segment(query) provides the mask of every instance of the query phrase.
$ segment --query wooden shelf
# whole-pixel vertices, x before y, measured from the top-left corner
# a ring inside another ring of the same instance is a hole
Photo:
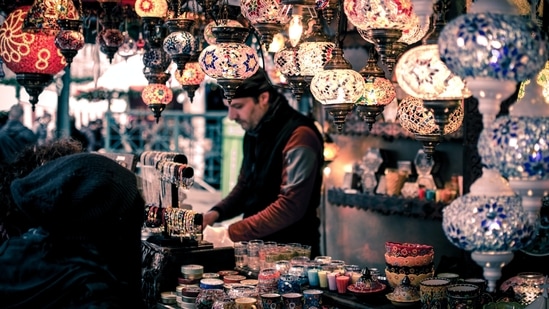
[[[422,200],[411,198],[396,197],[363,193],[346,193],[342,188],[333,188],[328,190],[327,196],[329,203],[335,206],[350,207],[368,210],[386,215],[395,215],[436,220],[442,220],[442,210],[447,204],[432,201]]]

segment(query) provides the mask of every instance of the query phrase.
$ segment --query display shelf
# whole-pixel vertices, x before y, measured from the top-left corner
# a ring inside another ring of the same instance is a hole
[[[363,193],[349,193],[340,188],[330,188],[327,193],[328,200],[333,206],[351,207],[368,210],[387,215],[398,215],[428,219],[438,220],[442,220],[442,211],[446,204],[432,201],[422,200],[411,198],[396,197]]]

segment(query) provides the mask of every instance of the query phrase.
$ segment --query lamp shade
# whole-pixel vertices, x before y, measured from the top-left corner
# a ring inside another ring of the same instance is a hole
[[[172,101],[173,97],[173,93],[171,89],[164,84],[151,83],[145,87],[142,93],[142,98],[145,104],[149,105],[154,104],[160,104],[167,105]]]
[[[252,76],[258,69],[259,65],[257,52],[253,48],[242,43],[220,43],[208,46],[201,52],[198,61],[203,71],[209,76],[215,79],[231,78],[244,80],[245,79]]]
[[[16,74],[16,78],[19,84],[23,85],[29,96],[29,101],[32,105],[33,110],[40,94],[53,80],[53,76],[65,68],[66,62],[64,57],[55,44],[55,36],[51,35],[47,35],[41,32],[31,33],[27,33],[22,31],[23,22],[30,7],[24,6],[16,9],[10,13],[0,27],[0,56],[7,67]]]
[[[136,0],[134,6],[136,14],[142,17],[154,17],[163,18],[167,15],[168,11],[168,2],[165,0]]]
[[[443,210],[443,229],[448,239],[456,246],[467,251],[500,251],[517,250],[528,244],[534,228],[528,224],[527,216],[522,207],[520,196],[515,194],[505,179],[494,169],[484,168],[482,177],[476,180],[470,187],[470,192],[455,200]]]
[[[47,35],[40,33],[27,33],[22,31],[22,24],[30,7],[25,6],[16,9],[10,14],[2,24],[0,28],[0,52],[3,60],[7,67],[15,73],[36,73],[54,75],[63,70],[66,64],[64,58],[55,45],[55,36]]]
[[[289,20],[288,16],[280,13],[283,5],[282,5],[280,0],[242,0],[240,3],[241,13],[245,18],[249,20],[251,24],[260,35],[262,43],[268,45],[272,42],[274,34],[281,32],[284,26]]]
[[[362,29],[396,29],[403,30],[410,22],[412,15],[412,4],[410,0],[343,0],[344,11],[349,21],[356,27]]]
[[[518,82],[531,78],[542,69],[547,59],[547,45],[537,25],[532,21],[519,15],[503,14],[487,12],[463,14],[448,22],[440,34],[438,40],[440,57],[452,72],[464,79],[468,77],[479,78],[488,78]]]
[[[440,135],[440,131],[439,126],[435,123],[435,119],[433,113],[423,105],[423,101],[412,96],[407,96],[399,104],[397,112],[397,117],[399,120],[401,126],[408,131],[414,134],[425,135],[431,135],[433,134]],[[464,113],[461,103],[449,116],[449,123],[444,128],[444,135],[453,133],[459,129],[463,121]]]
[[[472,95],[461,78],[450,71],[440,59],[437,44],[427,44],[418,46],[410,49],[401,56],[396,65],[395,70],[396,78],[399,85],[407,94],[423,100],[440,100],[461,99]]]
[[[358,105],[387,105],[391,103],[396,97],[396,91],[391,81],[385,78],[381,77],[374,77],[365,81],[364,90],[363,94],[356,103]]]
[[[49,35],[56,35],[60,29],[58,22],[61,19],[69,19],[76,20],[80,17],[76,9],[72,0],[63,1],[47,0],[35,0],[33,4],[28,11],[23,22],[23,31],[34,33],[40,32]]]
[[[185,66],[184,70],[181,71],[179,70],[174,73],[176,80],[182,85],[199,85],[205,78],[205,74],[200,67],[199,63],[196,61],[189,61]]]
[[[332,55],[332,51],[335,47],[335,43],[326,41],[305,41],[298,45],[299,50],[298,51],[297,58],[298,66],[300,70],[300,74],[305,77],[305,78],[309,83],[315,74],[322,70],[326,63],[331,59]]]

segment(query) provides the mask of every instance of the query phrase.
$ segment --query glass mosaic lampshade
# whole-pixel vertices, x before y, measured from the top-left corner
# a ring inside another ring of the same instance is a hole
[[[167,15],[168,11],[168,2],[165,0],[136,0],[134,6],[135,11],[137,15],[143,18],[163,18]]]
[[[24,32],[31,33],[35,33],[39,32],[43,34],[55,36],[61,28],[58,20],[70,19],[75,20],[79,19],[79,14],[74,5],[73,0],[63,1],[39,0],[35,0],[33,4],[28,11],[24,19],[22,28]]]
[[[198,62],[205,74],[212,78],[216,79],[218,84],[223,88],[225,98],[230,102],[238,86],[246,79],[252,76],[259,68],[259,58],[255,49],[243,43],[249,34],[249,29],[242,27],[235,27],[221,26],[212,28],[213,33],[217,39],[217,44],[211,45],[203,49],[199,56]]]
[[[177,70],[174,74],[176,79],[182,87],[187,93],[192,103],[194,96],[195,92],[199,87],[205,78],[205,74],[200,67],[198,61],[191,56],[191,60],[185,64],[184,70]]]
[[[424,106],[423,101],[412,96],[407,96],[399,104],[397,112],[397,118],[402,127],[409,132],[414,134],[416,140],[422,142],[425,153],[431,156],[434,152],[436,147],[442,139],[443,135],[451,134],[459,129],[463,121],[464,112],[460,103],[449,116],[449,121],[441,135],[440,127],[435,122],[435,118],[432,112]]]
[[[171,89],[164,84],[160,83],[151,83],[145,87],[142,93],[142,98],[144,102],[153,112],[157,123],[160,117],[161,113],[165,108],[167,104],[171,102],[173,98],[173,93]]]
[[[67,65],[71,64],[74,57],[77,55],[78,51],[84,47],[85,39],[82,30],[83,21],[78,19],[59,19],[58,22],[60,29],[55,38],[55,44],[65,58]]]
[[[383,112],[386,105],[390,104],[396,97],[396,91],[394,85],[389,79],[385,78],[385,74],[382,68],[377,65],[378,59],[375,49],[371,47],[369,50],[369,58],[367,64],[359,71],[365,82],[365,91],[359,100],[355,103],[356,107],[356,111],[361,118],[367,123],[370,131],[378,116]]]
[[[511,106],[509,115],[501,116],[495,119],[491,126],[483,130],[479,138],[478,150],[485,164],[489,167],[497,169],[501,174],[509,180],[511,186],[523,199],[523,206],[529,215],[531,225],[537,225],[543,197],[549,193],[549,105],[545,102],[540,85],[532,81],[525,88],[525,96]]]
[[[549,102],[549,61],[547,61],[544,68],[540,71],[535,79],[535,83],[536,81],[542,88],[542,95],[544,98],[545,102]],[[517,99],[519,100],[524,96],[525,92],[525,88],[527,84],[531,82],[531,79],[523,81],[520,85],[520,86]]]
[[[23,6],[16,9],[9,14],[0,27],[0,55],[6,67],[16,74],[16,79],[19,84],[23,86],[29,95],[29,101],[32,105],[33,111],[38,100],[38,97],[42,92],[53,80],[53,76],[63,70],[66,64],[64,57],[55,45],[55,36],[45,34],[41,32],[31,33],[25,33],[22,29],[23,22],[31,6]]]
[[[449,205],[443,209],[443,229],[446,236],[451,243],[457,247],[467,251],[472,251],[471,257],[484,269],[484,277],[488,282],[487,290],[491,293],[495,291],[497,280],[501,278],[501,269],[514,258],[514,251],[521,249],[529,243],[534,232],[534,228],[528,221],[528,216],[521,204],[521,197],[513,192],[509,184],[495,169],[483,169],[483,175],[470,186],[470,192],[456,199]]]
[[[289,20],[285,15],[279,13],[282,8],[281,0],[242,0],[240,4],[241,12],[244,17],[249,20],[252,26],[261,36],[261,43],[265,45],[267,50],[275,34],[280,32],[283,30],[284,26]]]
[[[310,85],[311,92],[315,99],[324,105],[324,109],[332,116],[339,132],[342,132],[346,116],[350,113],[354,106],[354,103],[364,94],[364,81],[362,77],[358,72],[353,70],[351,65],[343,56],[343,51],[338,46],[332,50],[332,59],[328,61],[323,70],[314,75]]]
[[[344,11],[349,21],[356,27],[365,31],[367,35],[374,43],[383,63],[388,67],[390,72],[395,64],[391,61],[392,44],[396,42],[401,38],[403,30],[411,24],[412,14],[412,4],[410,0],[344,0],[343,5]]]
[[[176,18],[165,21],[168,28],[169,33],[163,41],[163,48],[170,56],[172,60],[177,66],[179,70],[184,69],[185,65],[189,60],[192,53],[196,51],[197,47],[196,40],[191,32],[195,21],[193,19],[181,18]]]
[[[532,21],[516,13],[514,6],[506,1],[499,1],[479,0],[472,5],[471,13],[460,15],[446,24],[438,39],[440,57],[452,72],[464,79],[468,87],[479,101],[479,109],[485,119],[485,123],[491,122],[499,111],[499,103],[510,96],[516,90],[516,84],[533,77],[542,69],[547,59],[547,45],[538,26]]]

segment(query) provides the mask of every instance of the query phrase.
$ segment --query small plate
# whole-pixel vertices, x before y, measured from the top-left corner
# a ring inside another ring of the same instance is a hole
[[[389,299],[394,306],[403,307],[415,306],[416,305],[420,302],[420,298],[409,300],[398,300],[394,299],[392,293],[387,293],[389,294],[386,294],[387,299]]]

